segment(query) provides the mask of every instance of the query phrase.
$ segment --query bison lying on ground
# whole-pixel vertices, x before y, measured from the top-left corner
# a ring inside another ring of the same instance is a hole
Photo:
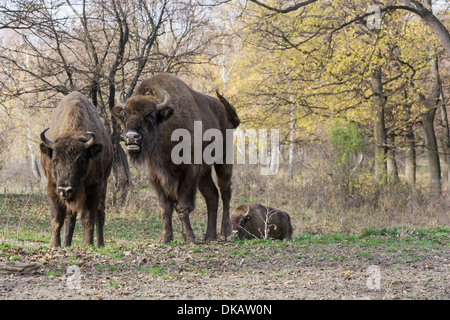
[[[205,241],[215,240],[217,236],[216,230],[219,193],[212,178],[212,164],[214,166],[223,202],[223,211],[221,233],[225,238],[231,239],[231,226],[229,212],[229,205],[231,197],[231,186],[232,164],[226,164],[226,130],[236,128],[239,124],[239,119],[233,107],[219,94],[217,99],[193,90],[177,77],[167,74],[159,74],[142,82],[127,101],[120,101],[123,95],[119,94],[119,103],[125,104],[124,108],[115,106],[113,114],[124,129],[125,145],[131,160],[145,164],[150,182],[158,194],[163,218],[162,242],[166,243],[173,240],[172,219],[173,208],[177,211],[181,220],[184,243],[194,243],[195,239],[189,218],[189,213],[194,210],[195,196],[198,188],[205,199],[207,204],[208,220]],[[223,160],[208,165],[204,160],[176,164],[171,157],[172,151],[179,142],[172,140],[172,134],[177,129],[182,129],[192,137],[191,146],[200,148],[202,153],[208,144],[194,141],[194,121],[201,123],[202,133],[209,129],[219,129],[223,138]]]
[[[77,213],[80,213],[84,231],[83,244],[93,244],[94,225],[97,225],[97,246],[104,246],[103,231],[105,216],[105,202],[107,183],[107,179],[111,171],[113,160],[113,149],[112,144],[100,120],[97,110],[87,98],[78,92],[73,92],[62,99],[59,105],[53,112],[49,127],[41,132],[41,163],[44,173],[48,180],[47,193],[51,214],[51,227],[52,231],[50,244],[53,248],[61,245],[60,234],[61,227],[65,224],[63,246],[70,246],[76,221]]]
[[[289,214],[281,210],[276,209],[258,204],[244,204],[246,205],[241,205],[231,214],[231,219],[233,231],[233,235],[237,236],[242,240],[256,238],[270,238],[283,240],[284,238],[291,239],[293,230],[290,219]]]

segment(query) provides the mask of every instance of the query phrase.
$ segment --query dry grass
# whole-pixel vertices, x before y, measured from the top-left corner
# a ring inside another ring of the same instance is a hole
[[[261,176],[256,168],[241,167],[236,166],[234,175],[233,202],[236,205],[247,202],[254,202],[282,209],[290,213],[295,230],[293,234],[337,232],[347,234],[354,234],[368,228],[390,228],[394,227],[407,228],[431,228],[450,225],[450,204],[446,194],[434,199],[428,199],[426,189],[412,188],[403,183],[381,185],[372,179],[369,172],[361,170],[351,183],[351,193],[343,193],[340,185],[324,170],[308,170],[301,175],[296,175],[292,181],[288,181],[286,171],[283,167],[278,174],[273,176]]]
[[[284,210],[290,214],[294,229],[294,235],[299,236],[303,234],[324,234],[337,232],[344,234],[358,234],[365,229],[382,228],[433,228],[443,226],[450,226],[450,203],[446,193],[438,198],[428,199],[426,188],[412,188],[403,183],[380,185],[374,180],[369,170],[363,167],[347,181],[344,189],[333,171],[325,160],[314,165],[304,166],[299,162],[296,167],[296,174],[291,182],[287,177],[287,168],[282,164],[279,172],[272,176],[261,176],[258,166],[251,165],[238,165],[234,166],[233,185],[232,210],[242,203],[259,203]],[[112,205],[112,192],[109,192],[108,203],[111,214],[107,219],[121,218],[126,219],[134,216],[139,222],[149,218],[153,221],[160,221],[160,211],[156,195],[143,175],[139,175],[137,169],[132,168],[134,189],[128,195],[124,205],[121,207]],[[38,185],[30,172],[20,170],[20,166],[8,173],[4,170],[0,172],[0,192],[8,194],[23,193],[45,194],[45,180]],[[202,232],[206,223],[206,203],[198,192],[195,212],[191,215],[192,223],[198,227],[198,232]],[[174,214],[174,230],[176,234],[181,230],[176,214]],[[219,224],[221,220],[221,206],[219,202]]]

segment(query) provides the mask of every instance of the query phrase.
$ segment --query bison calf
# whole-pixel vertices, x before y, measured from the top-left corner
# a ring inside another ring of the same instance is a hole
[[[76,221],[77,213],[80,213],[84,230],[83,244],[93,244],[94,225],[97,225],[97,246],[104,246],[103,229],[105,217],[105,203],[107,180],[112,168],[113,158],[113,149],[111,141],[105,130],[94,105],[83,95],[77,92],[73,92],[63,98],[58,106],[53,112],[51,121],[48,128],[41,132],[41,164],[45,175],[48,181],[47,193],[51,214],[51,236],[50,247],[56,247],[61,245],[60,234],[61,227],[65,224],[63,246],[70,246]]]
[[[231,216],[232,227],[234,236],[238,236],[242,240],[256,238],[270,238],[283,240],[284,238],[291,239],[293,230],[290,219],[289,214],[281,210],[270,207],[266,207],[259,204],[244,204],[235,209]]]

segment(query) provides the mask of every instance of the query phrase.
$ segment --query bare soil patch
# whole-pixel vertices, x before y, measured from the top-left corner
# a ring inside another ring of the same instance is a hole
[[[283,300],[298,299],[450,299],[450,251],[447,243],[432,246],[393,244],[369,245],[338,243],[327,244],[310,242],[264,242],[199,244],[194,246],[147,244],[141,244],[131,248],[115,248],[99,249],[87,247],[55,250],[38,248],[30,250],[14,247],[3,248],[0,259],[4,261],[14,258],[23,262],[34,262],[40,265],[39,270],[28,273],[11,273],[3,272],[0,276],[0,299],[30,300],[35,299],[171,299],[223,299],[244,300],[279,299]],[[377,271],[379,276],[377,285]]]

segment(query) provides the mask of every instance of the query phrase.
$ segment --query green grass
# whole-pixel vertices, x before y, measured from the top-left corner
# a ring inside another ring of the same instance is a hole
[[[148,273],[154,275],[152,276],[164,275],[165,273],[164,268],[160,267],[155,267],[147,270]]]
[[[50,239],[50,231],[48,207],[46,197],[41,195],[9,195],[7,196],[0,196],[0,245],[11,241],[18,242],[31,242],[44,245],[49,243]],[[106,241],[113,239],[119,239],[123,242],[139,240],[145,239],[149,241],[157,241],[162,228],[162,222],[158,214],[154,214],[146,215],[142,213],[133,213],[127,212],[123,213],[112,207],[108,207],[105,228],[105,237]],[[78,216],[72,244],[75,246],[80,246],[82,242],[83,229],[80,219]]]
[[[306,231],[294,235],[292,241],[278,241],[259,239],[245,240],[247,241],[235,240],[229,247],[229,254],[234,257],[243,258],[249,256],[251,250],[261,246],[270,247],[277,252],[281,252],[288,246],[301,247],[310,244],[322,246],[337,244],[359,247],[385,246],[384,252],[394,253],[404,251],[410,246],[414,246],[425,249],[438,248],[449,245],[450,230],[448,226],[427,229],[423,228],[366,228],[356,234],[346,234],[337,232],[323,233],[314,233]],[[0,197],[0,257],[5,257],[10,260],[20,259],[17,250],[33,251],[38,249],[46,250],[50,239],[50,228],[48,218],[48,207],[45,197],[41,195],[10,195]],[[105,236],[106,246],[102,248],[87,246],[91,254],[108,257],[118,261],[123,258],[124,251],[159,242],[162,223],[159,213],[148,213],[147,211],[123,212],[113,207],[107,207],[107,220],[105,226]],[[186,246],[181,243],[181,226],[174,215],[174,232],[175,240],[169,244],[160,246],[176,247],[182,246],[194,254],[202,254],[204,246],[200,245]],[[193,214],[191,220],[195,234],[202,234],[205,228],[204,223],[205,219],[202,214]],[[73,247],[81,247],[83,229],[79,220],[73,238]],[[372,259],[371,254],[361,249],[359,253],[360,257],[367,259]],[[267,258],[266,253],[255,253],[255,257],[260,260]],[[68,264],[80,265],[79,259],[68,260]],[[412,261],[418,258],[412,256],[405,256],[403,260]],[[341,260],[343,257],[335,256],[328,259]],[[167,258],[174,257],[173,253],[167,252]],[[220,241],[215,244],[210,244],[221,246]]]
[[[108,268],[109,271],[114,272],[118,270],[118,267],[114,265],[110,265]]]
[[[123,286],[123,282],[119,281],[115,281],[117,282],[113,282],[109,284],[109,287],[119,287]]]

